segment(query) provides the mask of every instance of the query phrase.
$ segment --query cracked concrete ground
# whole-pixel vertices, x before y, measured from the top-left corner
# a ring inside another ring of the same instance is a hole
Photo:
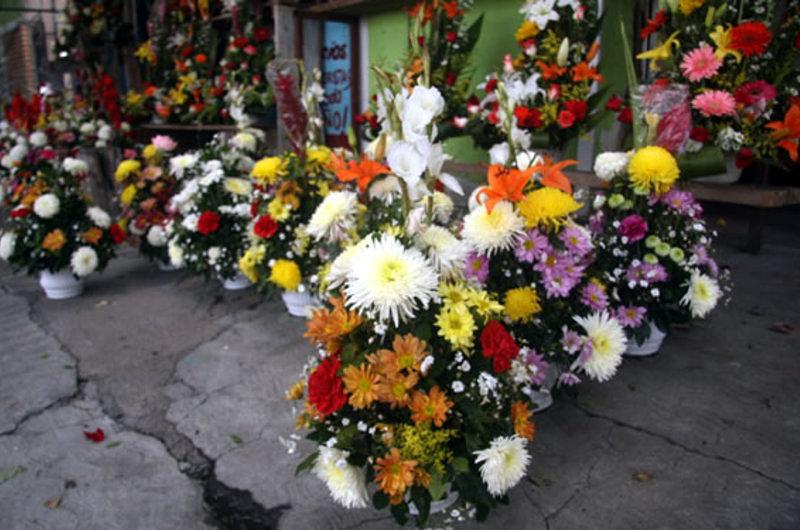
[[[321,484],[310,476],[293,477],[306,443],[289,455],[294,413],[282,395],[311,352],[302,339],[303,322],[289,317],[278,303],[264,302],[252,291],[229,292],[180,272],[158,272],[128,250],[103,274],[89,280],[84,297],[63,303],[44,300],[34,279],[12,275],[0,266],[0,528],[272,528],[291,529],[392,528],[390,518],[371,510],[347,511],[333,506]],[[563,396],[551,410],[539,416],[529,476],[511,492],[511,505],[497,509],[488,524],[462,523],[459,527],[576,529],[587,528],[800,528],[800,353],[800,330],[784,334],[769,329],[782,322],[800,328],[800,310],[795,302],[800,290],[800,237],[793,231],[798,210],[773,216],[762,255],[752,256],[736,251],[745,228],[733,211],[720,242],[721,262],[732,267],[736,294],[731,305],[690,329],[675,330],[659,355],[649,359],[626,359],[619,376],[606,385],[585,384],[576,398]],[[103,427],[109,438],[100,445],[86,440],[82,431]]]

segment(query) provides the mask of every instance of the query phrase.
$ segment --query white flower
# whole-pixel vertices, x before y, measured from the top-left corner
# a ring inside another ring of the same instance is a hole
[[[11,256],[14,253],[16,241],[16,233],[12,231],[3,233],[0,237],[0,258],[7,261]]]
[[[433,196],[433,214],[435,219],[444,225],[449,221],[454,209],[454,204],[451,198],[445,193],[434,191]]]
[[[353,258],[359,251],[363,247],[369,243],[369,239],[366,238],[361,240],[355,245],[348,247],[335,258],[328,273],[327,278],[329,285],[329,291],[338,288],[347,278],[350,273],[353,262]]]
[[[89,170],[88,165],[85,161],[75,158],[70,157],[66,157],[62,164],[63,169],[67,172],[74,176],[84,175],[88,173]]]
[[[525,4],[521,7],[519,12],[525,15],[526,19],[536,24],[542,32],[544,31],[550,21],[555,21],[559,20],[559,14],[554,8],[556,0],[527,0]]]
[[[454,236],[450,231],[438,226],[430,226],[421,232],[416,238],[415,245],[425,253],[443,277],[450,277],[460,272],[469,251],[468,245]]]
[[[72,272],[79,277],[85,277],[92,273],[97,269],[98,263],[98,257],[96,252],[92,247],[82,246],[75,251],[72,255],[70,261]]]
[[[703,318],[709,314],[716,306],[721,295],[721,290],[717,282],[709,276],[702,273],[697,270],[692,270],[691,277],[688,283],[688,289],[681,300],[681,304],[689,306],[693,317],[698,318]]]
[[[429,88],[422,86],[416,86],[411,94],[407,99],[403,100],[401,94],[397,101],[398,110],[401,120],[404,140],[412,142],[429,138],[427,127],[444,109],[445,103],[439,91],[434,87]]]
[[[412,318],[418,308],[428,306],[429,302],[435,298],[439,279],[434,268],[426,257],[417,249],[406,249],[401,242],[391,235],[383,233],[380,238],[371,239],[353,253],[345,287],[348,306],[360,311],[375,312],[379,321],[392,320],[396,326]]]
[[[565,66],[567,62],[570,44],[569,38],[565,37],[562,41],[558,50],[556,59],[557,65],[561,67]]]
[[[407,184],[410,189],[416,186],[426,168],[430,145],[424,142],[420,142],[415,144],[403,141],[399,141],[392,144],[387,153],[387,161],[393,173],[403,179]]]
[[[399,179],[393,175],[389,175],[379,179],[374,180],[370,185],[368,191],[370,199],[375,199],[383,201],[386,204],[391,204],[395,196],[401,193]]]
[[[355,225],[358,208],[358,199],[355,193],[348,191],[332,191],[326,196],[316,209],[308,223],[306,232],[317,241],[324,239],[330,242],[341,240]]]
[[[192,232],[197,232],[197,226],[199,219],[199,215],[195,213],[188,215],[183,219],[181,223],[184,228]]]
[[[598,155],[594,164],[594,171],[598,178],[604,181],[609,181],[616,177],[622,176],[626,172],[629,161],[629,157],[628,153],[622,152],[605,152]]]
[[[164,247],[167,243],[167,238],[166,233],[162,226],[158,225],[154,225],[148,230],[146,238],[148,243],[149,244],[154,247]]]
[[[92,206],[87,209],[87,214],[93,224],[102,229],[106,229],[110,226],[111,222],[111,217],[101,208],[96,206]]]
[[[34,212],[40,217],[46,219],[51,218],[60,212],[60,202],[57,196],[52,193],[46,193],[35,200],[33,208]]]
[[[215,265],[221,256],[221,251],[220,247],[215,246],[209,248],[207,252],[208,263],[212,266]]]
[[[231,138],[230,143],[233,147],[243,150],[250,151],[255,151],[257,146],[257,141],[256,137],[252,134],[247,132],[239,132]]]
[[[536,153],[532,151],[526,150],[522,150],[517,153],[515,162],[518,169],[523,170],[527,169],[532,166],[543,162],[542,158]]]
[[[506,201],[501,201],[494,205],[491,215],[484,206],[476,208],[465,216],[462,238],[481,254],[490,256],[496,251],[511,249],[516,243],[523,232],[524,221],[516,212],[512,204]]]
[[[617,320],[604,311],[593,313],[587,317],[574,317],[575,321],[583,328],[592,345],[592,355],[582,364],[582,369],[592,378],[603,383],[613,377],[622,361],[622,355],[627,346],[627,340],[624,330]]]
[[[481,464],[480,468],[481,476],[489,491],[494,497],[500,497],[519,482],[525,475],[527,467],[530,461],[530,456],[526,449],[526,440],[516,435],[508,437],[496,437],[490,444],[489,448],[474,452],[477,456],[475,460],[476,464]]]
[[[100,140],[108,141],[112,139],[113,135],[113,130],[110,125],[106,124],[101,126],[97,134],[97,135]]]
[[[313,470],[314,474],[326,484],[333,499],[347,508],[367,508],[367,495],[364,472],[355,466],[347,463],[348,453],[335,448],[320,446],[319,451]]]
[[[84,135],[91,135],[95,133],[96,128],[93,122],[86,122],[80,125],[79,129],[80,133]]]
[[[490,163],[493,164],[500,164],[504,165],[508,162],[510,155],[510,151],[509,146],[507,142],[496,144],[489,149]]]
[[[192,168],[197,162],[199,158],[197,154],[189,153],[170,158],[170,174],[178,178],[182,178],[186,170]]]
[[[184,253],[182,247],[174,240],[170,240],[168,244],[168,253],[171,264],[177,268],[180,268],[184,266]]]
[[[46,145],[48,141],[47,135],[43,132],[37,131],[31,134],[29,138],[29,142],[32,146],[37,147],[42,147]]]

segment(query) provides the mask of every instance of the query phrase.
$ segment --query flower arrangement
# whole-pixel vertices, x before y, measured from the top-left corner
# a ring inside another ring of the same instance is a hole
[[[603,109],[597,106],[604,95],[604,90],[596,90],[603,79],[596,67],[600,46],[596,39],[599,31],[599,23],[597,2],[566,2],[551,0],[527,0],[519,10],[526,18],[514,35],[522,51],[514,59],[508,54],[504,59],[502,73],[490,75],[478,88],[484,92],[483,98],[471,97],[466,108],[471,119],[469,130],[479,145],[488,147],[499,142],[504,137],[499,124],[510,117],[502,116],[496,93],[497,84],[501,81],[505,84],[507,96],[511,102],[512,119],[516,128],[514,134],[530,147],[562,148],[568,141],[589,130],[602,117]]]
[[[172,197],[176,191],[178,182],[174,172],[170,172],[169,157],[177,147],[177,143],[168,136],[153,136],[150,143],[141,150],[138,157],[133,157],[122,160],[115,170],[115,180],[120,187],[119,202],[122,210],[117,225],[129,235],[128,239],[130,243],[138,246],[140,252],[150,260],[165,265],[170,263],[167,247],[166,225],[173,216],[169,206]]]
[[[666,333],[671,323],[706,317],[722,297],[727,273],[719,268],[712,255],[712,245],[715,234],[702,219],[702,207],[691,194],[676,187],[679,171],[675,156],[660,146],[646,146],[631,153],[603,153],[595,160],[595,171],[599,177],[609,182],[609,192],[596,198],[589,224],[597,242],[599,270],[604,271],[602,279],[608,286],[609,300],[619,321],[625,326],[628,336],[640,344],[650,336],[653,325]]]
[[[106,42],[117,41],[124,33],[123,2],[119,0],[68,0],[59,16],[57,37],[55,45],[55,54],[60,59],[71,59],[76,62],[88,61],[94,64],[102,64],[101,60],[96,56],[97,48]]]

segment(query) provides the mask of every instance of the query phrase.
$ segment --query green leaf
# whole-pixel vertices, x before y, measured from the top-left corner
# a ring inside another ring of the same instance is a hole
[[[389,505],[389,498],[384,492],[380,491],[376,491],[373,496],[372,501],[373,501],[373,505],[377,510],[381,510],[385,508]]]
[[[14,466],[7,468],[0,468],[0,484],[10,480],[23,473],[28,469],[23,466]]]
[[[431,340],[432,331],[430,323],[426,322],[421,322],[416,328],[414,334],[416,337],[427,342]]]
[[[428,492],[425,488],[414,486],[411,490],[411,497],[419,513],[417,522],[419,527],[424,527],[430,514],[430,508],[431,498]]]
[[[353,343],[348,343],[342,350],[340,357],[343,365],[352,365],[357,363],[358,357],[358,347]]]
[[[232,441],[238,445],[241,445],[243,442],[242,438],[239,435],[235,434],[231,434],[230,437]]]
[[[452,461],[452,465],[454,469],[458,472],[463,473],[467,473],[469,470],[469,463],[466,458],[462,457],[455,457]]]
[[[443,480],[443,477],[438,473],[431,473],[431,480],[429,485],[428,490],[431,496],[432,500],[437,501],[443,498],[446,491],[446,485]]]
[[[391,506],[390,511],[393,516],[398,523],[398,524],[403,525],[407,522],[408,518],[408,509],[407,504],[404,502],[399,504]]]
[[[315,451],[303,460],[296,468],[295,472],[295,476],[299,475],[301,472],[311,468],[315,464],[316,460],[319,455],[318,451]]]

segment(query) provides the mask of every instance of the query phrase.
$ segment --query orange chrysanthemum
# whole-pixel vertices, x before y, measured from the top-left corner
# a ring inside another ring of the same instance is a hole
[[[544,162],[531,167],[533,172],[542,174],[541,183],[545,186],[558,189],[568,194],[572,194],[572,188],[570,180],[562,171],[564,168],[577,165],[577,161],[573,160],[566,160],[556,163],[548,156],[544,154]]]
[[[539,69],[544,80],[552,80],[556,79],[562,75],[567,72],[567,68],[558,66],[556,63],[552,64],[547,64],[540,60],[536,60],[536,65]]]
[[[535,432],[535,425],[532,419],[533,413],[525,402],[517,401],[511,405],[511,417],[515,432],[517,435],[530,441],[534,440]]]
[[[66,243],[66,239],[65,235],[63,231],[59,229],[55,229],[47,234],[44,238],[42,242],[41,247],[46,250],[53,252],[59,251]]]
[[[491,164],[488,170],[488,186],[482,187],[479,193],[479,197],[484,196],[486,197],[484,204],[490,214],[497,202],[504,200],[515,202],[521,201],[524,197],[523,190],[534,172],[533,168],[522,170],[507,168],[501,164]]]
[[[331,161],[328,167],[336,174],[337,179],[343,182],[357,181],[359,191],[363,193],[376,176],[390,173],[390,169],[384,165],[365,157],[358,161],[352,160],[347,161],[332,152]]]
[[[332,297],[329,301],[333,308],[332,310],[324,307],[312,311],[312,315],[307,324],[307,330],[304,336],[314,345],[322,344],[328,352],[334,352],[340,349],[342,337],[347,336],[363,322],[362,317],[355,311],[348,311],[344,306],[344,299],[340,297]]]
[[[377,387],[379,400],[388,404],[393,408],[407,407],[411,401],[411,389],[413,389],[419,380],[419,376],[415,373],[404,375],[398,373],[390,376],[384,376],[380,381]]]
[[[374,467],[376,474],[374,481],[377,483],[381,491],[388,495],[392,504],[399,504],[402,500],[402,496],[407,488],[413,486],[415,475],[415,470],[417,463],[415,460],[403,460],[400,453],[397,448],[392,448],[389,454],[382,458],[378,458]]]
[[[377,398],[377,389],[378,377],[374,372],[371,366],[367,364],[362,364],[358,367],[351,365],[344,369],[342,379],[344,383],[346,392],[350,394],[349,399],[349,403],[356,409],[363,409],[369,407]]]
[[[434,386],[427,394],[420,391],[415,392],[410,406],[412,413],[412,420],[417,424],[428,421],[432,421],[436,427],[441,427],[446,419],[447,413],[453,406],[453,402],[448,399],[445,393],[440,390],[438,386]]]
[[[391,377],[403,370],[409,373],[414,373],[420,371],[420,366],[426,355],[427,343],[410,334],[395,336],[393,343],[393,350],[382,349],[368,357],[371,363],[375,366],[379,373],[385,377]]]
[[[103,230],[97,227],[92,227],[82,234],[82,239],[86,242],[92,245],[98,244],[103,234]]]

